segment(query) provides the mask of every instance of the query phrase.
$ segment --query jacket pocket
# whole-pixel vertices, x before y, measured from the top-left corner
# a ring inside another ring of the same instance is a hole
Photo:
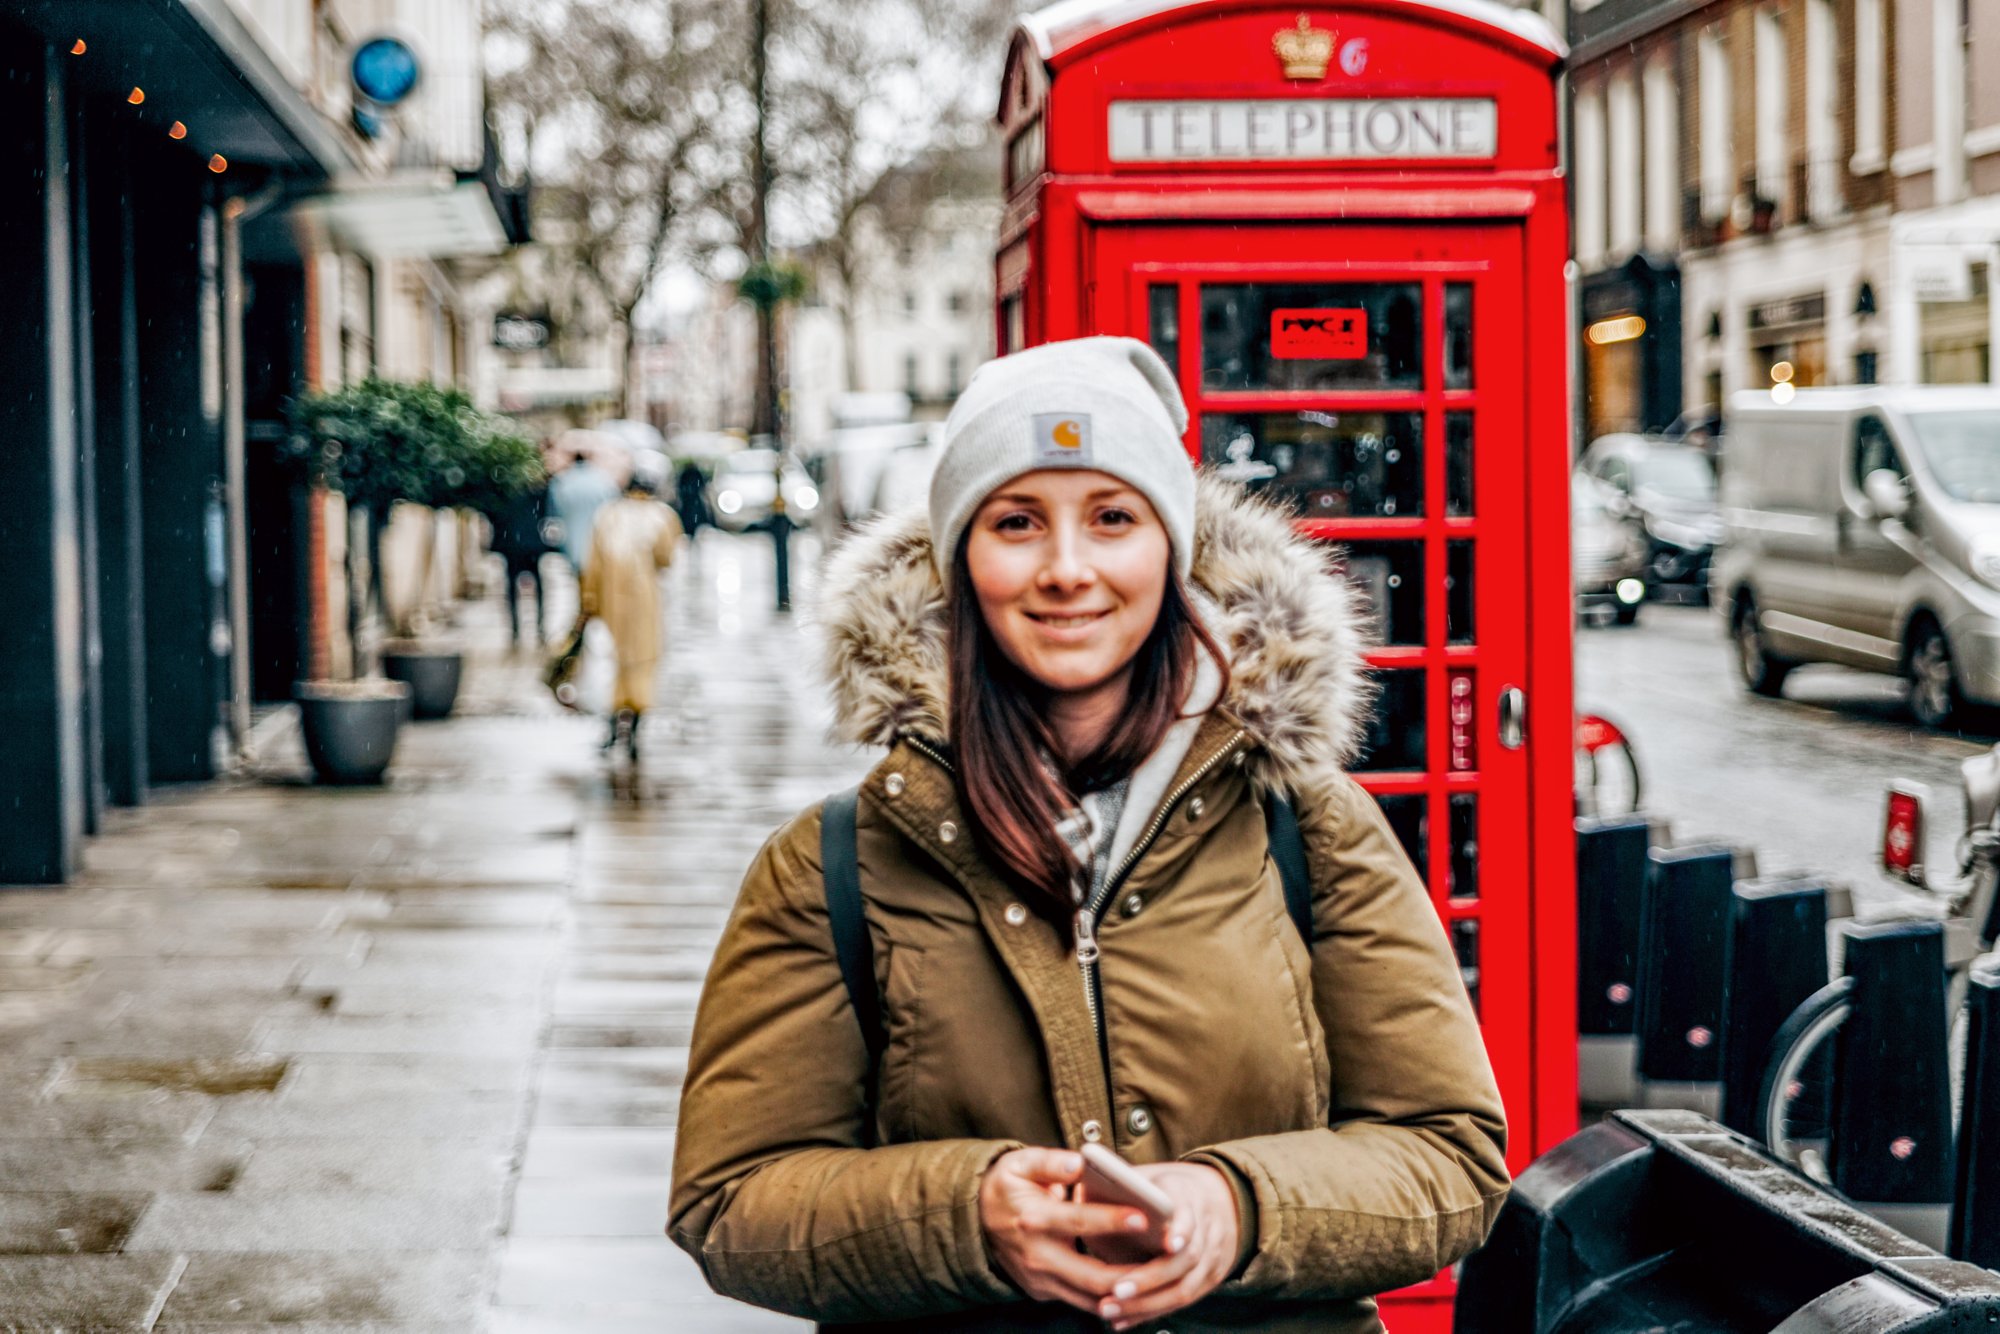
[[[886,1029],[886,1041],[878,1074],[879,1113],[883,1142],[907,1142],[928,1137],[922,1099],[921,1062],[926,1059],[926,1032],[924,990],[928,956],[921,948],[891,944],[886,949],[883,1018]]]

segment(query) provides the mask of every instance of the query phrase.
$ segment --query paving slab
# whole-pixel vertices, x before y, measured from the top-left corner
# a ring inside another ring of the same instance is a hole
[[[477,1138],[513,1135],[522,1116],[521,1099],[507,1094],[450,1096],[386,1094],[313,1098],[232,1099],[220,1104],[203,1138],[255,1140],[304,1136],[348,1137],[374,1135],[408,1138]]]
[[[271,1324],[293,1329],[303,1324],[367,1324],[372,1330],[380,1322],[465,1322],[485,1295],[487,1258],[483,1248],[413,1255],[262,1254],[251,1256],[194,1253],[160,1315],[159,1330]]]
[[[403,1252],[483,1248],[497,1235],[501,1216],[500,1189],[494,1190],[410,1193],[329,1191],[173,1193],[158,1195],[125,1245],[127,1253],[199,1250],[213,1252],[373,1251]]]
[[[238,1147],[221,1144],[205,1148],[172,1141],[108,1142],[100,1138],[0,1138],[0,1182],[15,1191],[66,1191],[124,1193],[164,1190],[203,1191],[233,1180],[247,1157]]]
[[[675,1132],[670,1129],[643,1128],[542,1129],[531,1132],[526,1141],[518,1174],[523,1185],[534,1180],[582,1181],[594,1178],[649,1182],[653,1188],[664,1191],[670,1180]]]
[[[136,1097],[36,1097],[23,1089],[0,1094],[0,1155],[7,1154],[10,1140],[72,1139],[106,1145],[154,1142],[190,1143],[210,1123],[217,1107],[216,1100],[202,1095],[155,1094]]]
[[[0,1253],[106,1253],[119,1251],[150,1199],[149,1195],[7,1190],[0,1192]],[[6,1298],[0,1293],[0,1322],[5,1320]]]
[[[496,1135],[479,1138],[305,1135],[257,1141],[248,1145],[247,1162],[230,1188],[236,1194],[296,1191],[315,1192],[385,1192],[408,1188],[414,1183],[505,1183],[517,1155],[513,1137]]]
[[[5,1294],[5,1328],[11,1331],[62,1334],[66,1331],[93,1334],[142,1334],[152,1328],[165,1300],[187,1261],[180,1255],[141,1256],[135,1255],[22,1256],[0,1255],[0,1294]]]

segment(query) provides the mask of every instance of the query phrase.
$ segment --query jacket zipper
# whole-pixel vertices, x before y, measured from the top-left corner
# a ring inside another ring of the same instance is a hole
[[[1076,957],[1082,977],[1085,1000],[1097,1040],[1107,1088],[1111,1086],[1111,1071],[1106,1026],[1103,1019],[1099,947],[1096,940],[1096,928],[1103,912],[1127,876],[1164,827],[1177,803],[1233,751],[1244,735],[1240,728],[1221,748],[1217,750],[1167,796],[1144,831],[1113,874],[1107,877],[1102,889],[1080,908],[1075,917]]]
[[[1112,1082],[1107,1033],[1102,1011],[1102,995],[1099,965],[1101,954],[1096,939],[1096,927],[1106,906],[1139,860],[1161,832],[1177,803],[1233,751],[1245,734],[1241,728],[1167,795],[1144,831],[1098,893],[1091,897],[1075,914],[1075,957],[1081,973],[1085,1003],[1097,1042],[1107,1090]],[[904,738],[912,747],[951,773],[956,772],[949,760],[929,745],[908,734]]]

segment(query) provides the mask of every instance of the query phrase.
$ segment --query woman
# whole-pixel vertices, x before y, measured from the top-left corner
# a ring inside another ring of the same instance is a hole
[[[865,531],[844,547],[827,579],[830,672],[843,736],[890,747],[861,788],[858,854],[887,1038],[874,1072],[830,943],[814,809],[775,834],[752,867],[707,979],[681,1105],[669,1231],[720,1292],[840,1327],[924,1330],[1380,1330],[1370,1294],[1429,1278],[1482,1240],[1506,1192],[1501,1105],[1470,1008],[1437,916],[1375,804],[1340,771],[1367,707],[1349,593],[1279,513],[1193,475],[1181,446],[1187,415],[1167,369],[1142,343],[1103,337],[1049,345],[984,366],[952,412],[927,514]],[[1142,1215],[1067,1197],[1086,1141],[1114,1147],[1176,1202],[1164,1252],[1135,1265],[1096,1259]],[[1312,944],[1293,927],[1267,846],[1263,804],[1275,792],[1297,803],[1314,888]]]
[[[588,560],[582,570],[579,587],[581,615],[600,619],[610,632],[615,648],[616,667],[606,751],[623,741],[632,760],[638,759],[640,720],[652,703],[656,677],[664,650],[662,605],[658,574],[672,563],[683,531],[672,510],[656,498],[654,478],[635,471],[624,496],[595,511]]]

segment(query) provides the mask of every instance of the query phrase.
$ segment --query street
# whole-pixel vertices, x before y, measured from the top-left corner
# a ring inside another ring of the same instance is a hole
[[[1626,730],[1642,764],[1646,811],[1670,823],[1676,843],[1713,838],[1752,847],[1764,874],[1799,871],[1830,876],[1850,884],[1863,911],[1896,898],[1875,868],[1887,780],[1904,777],[1930,786],[1926,858],[1935,884],[1956,878],[1953,848],[1962,824],[1957,765],[1993,742],[1991,737],[1929,733],[1911,721],[1901,680],[1828,666],[1800,669],[1788,680],[1782,700],[1757,697],[1742,689],[1720,621],[1709,608],[1648,604],[1633,628],[1580,626],[1575,644],[1577,710],[1602,712]]]

